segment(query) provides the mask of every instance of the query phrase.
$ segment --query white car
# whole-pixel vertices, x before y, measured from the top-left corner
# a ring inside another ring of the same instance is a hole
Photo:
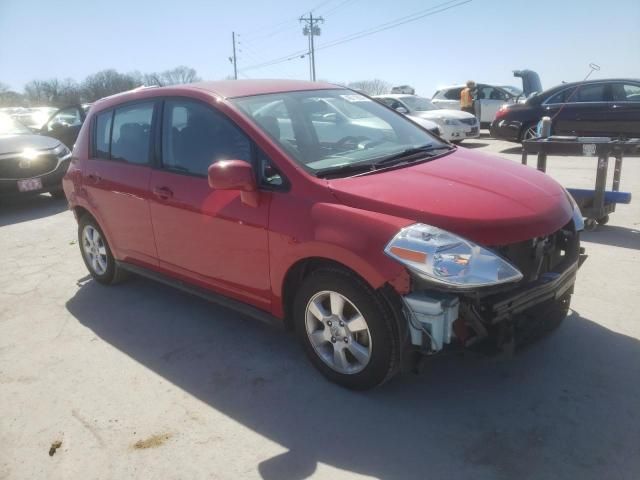
[[[374,96],[379,101],[401,113],[405,114],[411,119],[415,121],[426,120],[431,121],[437,124],[439,128],[441,138],[455,143],[459,143],[466,139],[479,137],[479,123],[476,117],[468,113],[457,110],[447,109],[437,106],[427,99],[416,95],[390,94]]]
[[[480,122],[482,126],[487,128],[494,119],[497,112],[503,105],[509,104],[515,102],[516,97],[503,88],[485,84],[477,84],[477,93],[479,106]],[[435,92],[431,100],[433,103],[441,108],[454,109],[460,110],[460,97],[461,91],[467,86],[463,85],[456,85],[442,88]]]

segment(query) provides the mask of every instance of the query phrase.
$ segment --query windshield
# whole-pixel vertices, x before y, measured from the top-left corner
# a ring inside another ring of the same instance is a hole
[[[332,89],[281,93],[238,98],[231,100],[255,121],[256,125],[277,142],[299,164],[313,173],[337,167],[345,167],[362,164],[372,164],[384,158],[427,145],[437,148],[447,148],[446,144],[408,120],[365,96],[343,89]]]
[[[512,95],[517,97],[518,96],[523,94],[522,90],[514,86],[505,85],[500,87],[501,88],[506,91]]]
[[[415,96],[408,96],[404,97],[400,97],[400,100],[408,106],[411,111],[424,111],[436,110],[440,109],[429,100],[423,97]]]
[[[20,123],[9,116],[5,114],[0,114],[0,135],[25,134],[33,133],[29,129]]]

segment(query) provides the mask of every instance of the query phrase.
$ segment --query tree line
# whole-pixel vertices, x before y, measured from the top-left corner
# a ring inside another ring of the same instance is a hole
[[[154,85],[163,86],[196,82],[200,80],[195,69],[184,66],[179,66],[162,72],[146,73],[135,72],[127,73],[121,73],[113,69],[104,70],[88,76],[80,83],[72,79],[62,79],[32,80],[25,85],[22,92],[13,91],[0,82],[0,107],[14,107],[47,106],[60,107],[73,104],[90,103],[104,97],[132,89],[141,86],[149,86]]]
[[[162,72],[146,73],[135,72],[127,73],[121,73],[114,69],[103,70],[88,76],[81,83],[69,78],[63,79],[33,80],[26,84],[22,92],[17,92],[0,82],[0,107],[27,107],[46,106],[61,107],[74,104],[91,103],[101,98],[142,86],[164,86],[189,83],[200,81],[195,69],[184,66],[180,66]],[[392,85],[384,80],[376,79],[351,82],[334,82],[370,95],[378,95],[388,93]]]

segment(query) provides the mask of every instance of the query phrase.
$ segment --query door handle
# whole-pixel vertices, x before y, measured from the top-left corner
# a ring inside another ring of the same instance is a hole
[[[155,196],[165,200],[172,197],[173,193],[171,189],[165,186],[161,187],[154,187],[152,191]]]
[[[90,173],[90,174],[87,175],[87,179],[92,183],[96,184],[100,182],[103,179],[99,175]]]

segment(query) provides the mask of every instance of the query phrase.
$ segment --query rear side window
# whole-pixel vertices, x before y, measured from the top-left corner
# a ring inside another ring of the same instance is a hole
[[[97,115],[95,123],[95,135],[93,144],[94,148],[93,157],[101,159],[109,159],[109,146],[111,134],[111,127],[113,111],[102,113]]]
[[[460,98],[461,92],[463,88],[451,88],[453,89],[446,90],[444,94],[444,98],[451,100],[460,100]]]
[[[243,160],[251,163],[251,145],[249,140],[240,129],[223,115],[213,110],[212,108],[198,102],[186,100],[167,100],[164,107],[162,135],[162,162],[164,168],[171,170],[206,176],[209,166],[217,161],[227,159]]]
[[[116,109],[114,115],[111,139],[111,159],[124,161],[135,164],[145,164],[149,163],[150,151],[151,128],[154,106],[154,102],[148,102],[122,107]]]

